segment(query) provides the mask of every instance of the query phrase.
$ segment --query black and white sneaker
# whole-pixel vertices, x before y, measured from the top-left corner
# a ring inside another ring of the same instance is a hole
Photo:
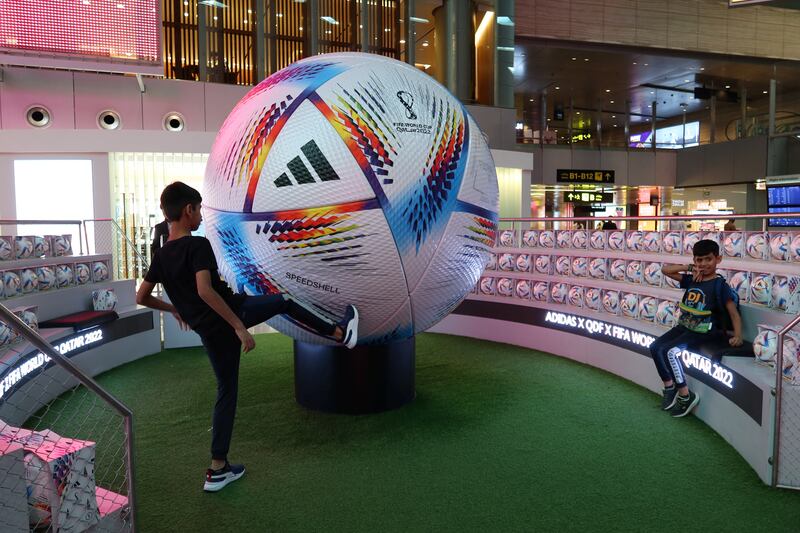
[[[339,325],[343,329],[344,335],[342,342],[347,348],[351,349],[356,346],[358,339],[358,332],[359,314],[356,308],[352,305],[348,305],[346,309],[345,314]]]
[[[685,398],[679,395],[677,395],[675,404],[670,411],[672,417],[683,417],[688,415],[696,407],[700,400],[699,396],[693,392],[689,390],[689,396]]]
[[[663,395],[661,405],[662,410],[666,411],[670,411],[674,406],[677,400],[678,391],[676,385],[671,388],[664,388],[662,391]]]
[[[208,469],[206,473],[206,480],[204,486],[204,491],[209,492],[215,492],[220,490],[230,483],[237,480],[243,476],[245,472],[245,465],[237,464],[232,465],[226,462],[223,468],[216,470]]]

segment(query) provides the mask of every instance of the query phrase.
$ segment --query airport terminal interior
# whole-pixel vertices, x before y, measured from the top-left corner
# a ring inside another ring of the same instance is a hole
[[[65,2],[0,0],[0,532],[347,531],[798,531],[800,509],[800,0],[76,0]]]

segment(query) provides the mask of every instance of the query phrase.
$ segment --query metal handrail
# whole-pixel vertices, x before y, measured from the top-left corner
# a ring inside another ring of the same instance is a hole
[[[767,231],[768,220],[772,218],[800,218],[800,212],[793,212],[790,213],[731,214],[719,215],[658,215],[636,216],[590,217],[531,217],[499,218],[499,222],[511,222],[512,224],[518,222],[582,222],[586,221],[597,222],[604,220],[621,221],[683,221],[706,220],[715,220],[762,219],[762,231]]]
[[[116,220],[109,218],[98,218],[96,219],[87,219],[83,220],[83,228],[84,232],[87,232],[87,222],[110,222],[117,231],[119,233],[142,264],[144,270],[149,269],[149,264],[147,260],[138,250],[135,245],[125,233],[116,221]],[[88,232],[86,237],[87,241],[87,248],[88,246]]]
[[[130,515],[131,531],[135,531],[135,506],[133,474],[133,413],[128,407],[104,389],[92,378],[86,374],[70,360],[59,353],[37,332],[32,329],[11,311],[0,303],[0,318],[7,325],[13,328],[31,344],[68,372],[87,388],[96,394],[123,417],[125,431],[126,463],[128,492],[127,496]]]
[[[773,448],[772,463],[772,487],[778,487],[778,480],[780,453],[780,429],[781,425],[780,421],[782,405],[783,371],[783,361],[784,351],[783,346],[785,335],[800,323],[800,315],[798,315],[779,331],[777,335],[776,364],[776,376],[775,393],[776,399],[774,421]]]
[[[0,225],[74,225],[78,226],[79,246],[81,255],[84,253],[84,236],[82,232],[81,233],[82,223],[80,220],[12,220],[4,219],[0,221]],[[88,246],[88,239],[87,241],[87,248]]]

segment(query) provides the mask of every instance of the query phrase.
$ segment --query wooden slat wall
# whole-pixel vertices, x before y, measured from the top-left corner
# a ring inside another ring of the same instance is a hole
[[[196,0],[162,0],[165,75],[169,78],[199,79],[198,9],[206,10],[208,57],[207,69],[208,81],[223,83],[253,85],[257,83],[256,53],[257,31],[256,1],[266,2],[267,12],[265,31],[268,75],[306,56],[307,43],[306,20],[307,5],[293,0],[225,0],[226,8],[198,5]],[[360,50],[360,0],[319,0],[319,15],[332,17],[338,21],[338,26],[319,20],[319,49],[321,53]],[[400,40],[399,0],[377,0],[369,6],[372,25],[373,52],[392,57],[399,57]],[[267,27],[270,20],[274,20],[274,27]]]

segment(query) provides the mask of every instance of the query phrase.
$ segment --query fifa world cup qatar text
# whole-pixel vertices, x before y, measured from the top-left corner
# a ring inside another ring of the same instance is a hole
[[[478,282],[496,238],[499,195],[494,163],[483,135],[462,104],[431,77],[404,63],[372,54],[344,53],[317,56],[294,63],[255,86],[230,113],[216,140],[206,170],[203,193],[207,234],[219,263],[219,272],[235,290],[252,294],[287,293],[333,319],[342,316],[344,303],[356,305],[361,316],[359,343],[381,343],[408,338],[432,326],[453,310]],[[303,342],[330,342],[282,315],[269,321],[269,325]]]

